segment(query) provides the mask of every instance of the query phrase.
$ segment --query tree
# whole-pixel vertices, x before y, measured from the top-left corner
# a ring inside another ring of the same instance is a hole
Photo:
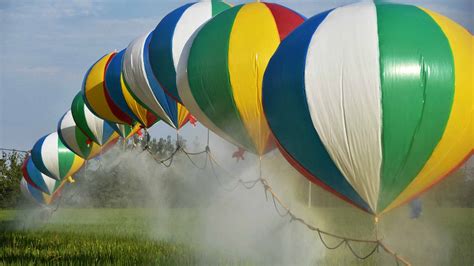
[[[0,161],[0,208],[14,208],[21,201],[22,197],[20,189],[20,181],[22,177],[22,172],[21,170],[24,159],[25,161],[25,156],[17,152],[6,153],[4,152]]]

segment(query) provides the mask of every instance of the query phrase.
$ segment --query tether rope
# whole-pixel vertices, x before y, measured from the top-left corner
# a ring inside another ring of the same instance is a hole
[[[264,189],[268,201],[268,195],[271,196],[274,207],[277,213],[281,217],[290,217],[290,222],[296,221],[307,227],[310,230],[316,232],[322,244],[329,250],[334,250],[344,245],[357,258],[361,260],[369,259],[381,246],[384,251],[395,259],[397,266],[400,262],[406,265],[411,265],[407,260],[397,254],[379,239],[374,240],[351,238],[327,232],[316,227],[310,224],[303,219],[295,215],[288,206],[284,204],[280,197],[276,194],[266,178],[263,177],[262,169],[261,156],[259,159],[259,177],[258,179],[246,181],[239,178],[234,175],[221,166],[214,157],[209,146],[209,129],[208,131],[207,145],[205,151],[194,153],[195,155],[206,154],[207,157],[206,162],[208,161],[214,176],[223,189],[227,191],[233,191],[239,187],[239,185],[249,190],[254,188],[259,183],[261,183]],[[374,246],[366,255],[357,254],[350,242],[374,244]],[[216,171],[215,166],[219,167],[223,171],[233,180],[237,180],[232,187],[226,187],[221,181]],[[325,235],[340,240],[336,246],[329,246],[322,236]],[[164,160],[171,160],[178,151],[182,151],[185,150],[178,146],[175,152],[170,157]],[[190,152],[187,156],[194,165],[194,163],[190,157]],[[205,168],[198,167],[199,169],[204,170]],[[167,166],[167,167],[171,167],[171,163]]]
[[[160,163],[167,167],[171,167],[175,155],[180,151],[184,153],[194,166],[205,171],[208,160],[212,172],[221,187],[225,190],[231,192],[241,186],[249,190],[254,188],[259,183],[261,183],[264,189],[267,200],[270,193],[275,210],[280,217],[290,217],[290,222],[296,221],[307,227],[310,230],[316,232],[320,240],[325,247],[330,250],[334,250],[340,247],[344,244],[355,257],[361,260],[364,260],[370,257],[381,247],[385,252],[394,257],[394,258],[398,266],[400,262],[406,265],[411,265],[407,260],[401,257],[388,247],[379,239],[374,240],[350,238],[327,232],[316,227],[310,224],[303,219],[295,215],[288,206],[284,204],[282,200],[278,196],[270,185],[267,179],[263,177],[262,170],[262,161],[260,156],[259,161],[259,177],[258,179],[246,181],[234,175],[219,164],[213,155],[209,146],[209,131],[208,129],[207,141],[207,145],[204,151],[196,152],[192,153],[186,152],[179,142],[179,134],[177,134],[177,145],[175,150],[168,158],[161,160],[156,159],[153,153],[146,146],[146,149],[156,162]],[[367,254],[363,255],[358,254],[351,245],[351,242],[374,244],[374,247]],[[219,167],[229,177],[233,180],[237,180],[232,187],[226,187],[220,179],[215,166]],[[201,154],[206,154],[206,159],[204,167],[200,167],[190,158],[192,156]],[[329,236],[336,239],[341,240],[336,246],[330,247],[323,238],[323,235]]]
[[[156,162],[161,164],[168,168],[172,165],[175,156],[180,150],[184,153],[194,166],[202,170],[206,169],[207,164],[209,164],[212,172],[221,187],[225,190],[231,192],[241,186],[248,190],[253,189],[259,182],[263,186],[266,198],[270,195],[275,209],[278,215],[283,218],[289,216],[291,221],[296,221],[307,227],[308,229],[317,233],[322,244],[329,250],[334,250],[345,244],[354,256],[360,260],[364,260],[370,257],[381,247],[385,252],[393,257],[398,266],[400,262],[406,265],[411,265],[408,261],[396,253],[379,239],[374,240],[364,239],[350,238],[324,231],[310,224],[303,219],[295,215],[291,210],[280,198],[274,191],[272,187],[262,173],[262,157],[259,158],[259,178],[247,181],[237,177],[220,165],[214,157],[209,146],[210,138],[210,134],[208,129],[207,138],[207,145],[204,151],[190,153],[186,151],[179,142],[179,135],[177,133],[176,148],[168,158],[158,160],[149,148],[148,143],[144,148],[152,157]],[[361,255],[356,252],[351,245],[351,242],[374,244],[374,248],[365,255]],[[219,167],[223,171],[233,180],[237,180],[233,186],[229,188],[224,185],[220,179],[216,171],[215,166]],[[190,157],[203,154],[206,154],[206,160],[203,167],[199,167]],[[341,240],[336,246],[329,246],[323,238],[323,235]],[[59,208],[60,203],[53,212]],[[18,151],[22,153],[27,151]],[[18,150],[8,149],[14,151]]]
[[[207,169],[208,160],[208,156],[205,157],[205,162],[204,160],[203,166],[198,166],[196,162],[190,157],[193,156],[194,156],[206,153],[208,152],[206,151],[195,153],[189,153],[182,149],[182,151],[186,156],[188,159],[194,166],[200,170],[204,170]]]

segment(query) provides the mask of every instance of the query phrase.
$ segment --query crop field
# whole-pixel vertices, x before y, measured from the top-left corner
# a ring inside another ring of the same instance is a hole
[[[82,209],[78,210],[62,210],[54,215],[47,223],[43,223],[39,226],[31,226],[36,221],[19,222],[17,218],[28,214],[17,211],[0,211],[0,264],[54,264],[61,265],[67,263],[86,265],[92,264],[161,265],[192,265],[202,263],[208,263],[227,264],[223,257],[212,256],[206,257],[194,251],[189,246],[170,240],[164,241],[149,239],[146,234],[147,223],[143,221],[147,212],[143,210],[121,209]]]
[[[201,247],[199,242],[188,233],[199,210],[193,209],[176,209],[167,211],[176,223],[167,224],[165,233],[158,236],[150,233],[151,227],[156,226],[155,219],[156,211],[147,209],[61,209],[47,221],[40,222],[41,215],[37,214],[33,217],[26,211],[0,210],[0,264],[14,265],[35,264],[115,264],[156,265],[246,265],[280,264],[274,261],[270,262],[263,258],[243,258],[224,250],[210,251]],[[430,230],[420,237],[415,235],[414,231],[420,231],[426,221],[420,220],[416,222],[420,227],[404,224],[403,228],[409,236],[400,243],[395,242],[397,249],[417,265],[428,265],[423,262],[439,261],[441,265],[447,262],[452,265],[472,265],[474,258],[472,251],[473,241],[474,211],[470,209],[450,208],[428,209],[422,219],[436,221],[437,229],[443,231],[444,236],[448,235],[446,243],[437,243],[446,246],[446,252],[437,252],[431,249],[433,238],[429,238]],[[354,258],[345,247],[335,250],[327,250],[317,265],[397,265],[382,251],[364,261]],[[364,217],[351,210],[340,208],[322,210],[326,218],[334,222],[338,232],[359,237],[371,231],[369,227],[360,227],[354,231],[354,224],[366,222]],[[396,221],[390,222],[390,216],[387,216],[388,223],[383,225],[388,228],[402,227]],[[358,247],[356,251],[363,252],[371,247]],[[394,236],[387,236],[388,242]],[[348,214],[352,219],[344,219]],[[330,244],[335,240],[327,239]],[[418,251],[412,247],[420,247]]]

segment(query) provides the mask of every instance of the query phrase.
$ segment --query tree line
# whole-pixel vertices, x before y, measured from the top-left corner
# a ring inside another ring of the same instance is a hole
[[[74,207],[110,207],[114,208],[133,207],[143,207],[150,199],[150,195],[143,192],[143,188],[154,184],[148,184],[149,180],[135,176],[135,172],[127,171],[127,166],[120,162],[116,166],[108,167],[101,165],[101,159],[88,161],[88,166],[75,175],[78,184],[69,185],[62,194],[66,205]],[[474,207],[474,172],[472,167],[462,167],[423,196],[422,200],[428,202],[432,205],[446,207]],[[21,168],[26,155],[16,152],[3,153],[0,159],[0,208],[15,208],[19,206],[24,206],[27,202],[21,193],[19,184],[22,177]],[[184,158],[178,156],[173,162],[173,166],[162,172],[163,178],[167,182],[160,185],[166,187],[167,201],[178,206],[191,207],[199,201],[192,197],[199,197],[198,193],[186,200],[175,196],[187,185],[190,191],[198,189],[202,190],[216,182],[194,183],[193,179],[184,177],[183,168],[185,164],[190,164]],[[187,144],[186,140],[181,137],[175,140],[170,136],[159,139],[135,136],[125,143],[118,143],[116,149],[126,150],[134,150],[138,153],[148,151],[157,161],[168,158],[175,152],[178,146],[185,148]],[[312,206],[335,207],[343,205],[336,197],[329,196],[313,184],[312,189]],[[304,191],[301,195],[301,200],[306,201],[307,182],[301,182],[297,189]],[[120,153],[119,150],[112,154],[105,153],[102,157],[113,157]],[[86,195],[86,197],[74,197],[79,193]],[[189,174],[189,170],[184,172]]]

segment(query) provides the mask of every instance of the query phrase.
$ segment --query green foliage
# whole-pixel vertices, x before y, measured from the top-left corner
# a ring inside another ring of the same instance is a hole
[[[0,208],[12,208],[16,206],[22,199],[20,188],[19,184],[22,177],[21,167],[25,158],[22,154],[15,152],[9,153],[2,153],[2,157],[0,159]]]
[[[33,265],[43,264],[54,265],[198,265],[245,265],[239,259],[229,259],[217,254],[204,254],[200,252],[190,244],[169,240],[157,240],[149,237],[148,232],[153,213],[149,210],[139,209],[64,209],[52,215],[48,223],[39,223],[34,216],[39,214],[31,210],[17,211],[15,216],[13,211],[0,211],[0,264]],[[21,223],[27,223],[28,217],[33,224],[28,226]],[[21,229],[24,225],[28,229]]]
[[[161,158],[165,158],[171,155],[176,149],[177,145],[185,149],[187,141],[181,136],[177,136],[177,142],[173,141],[171,136],[167,136],[166,138],[161,138],[158,140],[154,138],[148,141],[146,136],[142,137],[135,135],[131,139],[130,144],[127,145],[127,149],[141,148],[143,149],[147,148],[151,153]]]
[[[60,265],[73,263],[74,264],[90,265],[94,264],[149,265],[191,265],[196,264],[197,258],[195,258],[188,248],[181,245],[172,244],[158,241],[147,240],[132,236],[118,236],[73,232],[37,231],[9,231],[3,232],[0,236],[0,262],[6,263],[27,264],[31,263],[38,264],[55,264]]]
[[[159,219],[159,210],[149,209],[62,209],[52,215],[48,223],[38,223],[33,215],[29,217],[32,226],[22,229],[27,218],[15,219],[35,212],[33,210],[13,211],[0,211],[0,264],[35,265],[42,264],[69,265],[183,265],[271,265],[266,258],[242,259],[230,250],[223,252],[203,248],[199,238],[194,238],[192,232],[196,224],[195,219],[200,213],[198,209],[166,209],[169,220],[174,222],[168,226]],[[472,245],[472,232],[474,210],[466,208],[428,208],[420,220],[405,220],[407,211],[399,209],[397,213],[391,213],[381,219],[380,232],[385,236],[384,241],[415,265],[473,265],[474,255],[471,251]],[[352,208],[314,208],[315,224],[320,224],[324,221],[331,221],[323,227],[335,233],[358,238],[370,238],[373,229],[367,215]],[[395,265],[394,259],[381,250],[368,260],[358,260],[353,256],[345,245],[335,250],[325,250],[315,265]],[[372,246],[364,244],[354,244],[355,251],[364,255]],[[329,245],[335,245],[338,241],[326,235],[325,240]],[[168,232],[154,233],[161,225],[166,228]],[[308,246],[308,253],[313,249],[319,250],[319,246]],[[431,249],[434,240],[436,249]]]

